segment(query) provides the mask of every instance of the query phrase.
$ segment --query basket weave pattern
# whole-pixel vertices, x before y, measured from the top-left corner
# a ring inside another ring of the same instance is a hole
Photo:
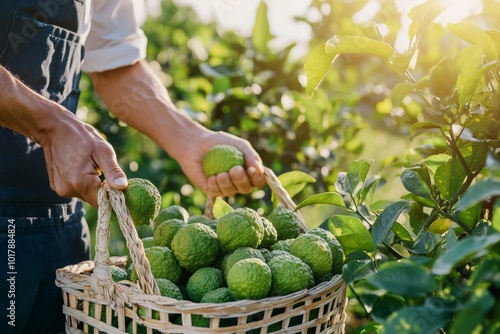
[[[322,283],[309,290],[305,289],[286,296],[270,297],[258,300],[244,300],[219,304],[199,303],[188,301],[181,301],[159,295],[159,290],[154,279],[140,239],[136,231],[125,204],[123,193],[104,185],[99,190],[99,200],[98,219],[96,234],[96,253],[94,261],[86,261],[56,270],[56,285],[61,288],[63,295],[63,312],[66,317],[66,333],[126,333],[127,323],[132,322],[133,333],[137,333],[137,324],[141,324],[147,328],[147,333],[265,333],[322,333],[344,334],[346,295],[346,286],[339,275],[334,276],[330,281]],[[110,257],[108,252],[109,236],[109,225],[112,209],[116,213],[139,278],[139,284],[126,281],[113,282],[111,278],[110,265],[125,266],[126,257]],[[294,205],[286,192],[282,188],[273,172],[266,168],[265,175],[268,183],[283,205],[293,209]],[[192,315],[202,315],[210,320],[209,328],[194,326],[192,322]],[[140,317],[136,314],[139,307],[145,309],[145,316]],[[94,316],[90,315],[90,303],[94,303]],[[153,319],[153,311],[158,312],[160,320]]]

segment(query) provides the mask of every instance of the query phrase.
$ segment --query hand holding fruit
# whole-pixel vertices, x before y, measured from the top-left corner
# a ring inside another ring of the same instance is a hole
[[[262,163],[260,158],[248,141],[229,134],[224,132],[211,132],[206,136],[199,140],[193,141],[193,145],[188,145],[182,157],[178,159],[185,173],[194,184],[205,192],[209,196],[213,197],[222,196],[232,196],[238,193],[245,194],[250,192],[256,187],[261,187],[265,185]],[[216,145],[229,145],[241,152],[243,159],[241,161],[241,156],[233,155],[230,161],[239,161],[234,166],[226,165],[226,161],[221,161],[219,167],[229,166],[229,170],[217,170],[215,174],[207,175],[202,167],[203,163],[203,159],[209,150]]]

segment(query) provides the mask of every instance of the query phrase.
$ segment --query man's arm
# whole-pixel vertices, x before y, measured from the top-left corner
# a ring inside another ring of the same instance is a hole
[[[0,125],[19,133],[38,143],[43,147],[51,188],[63,197],[79,197],[97,207],[97,191],[101,182],[99,178],[100,173],[103,172],[110,185],[117,189],[124,189],[127,184],[126,176],[117,164],[115,154],[111,146],[98,134],[94,128],[80,121],[70,112],[61,106],[41,96],[26,86],[6,69],[0,65]]]
[[[179,162],[184,172],[196,186],[212,196],[229,196],[239,193],[248,193],[255,187],[262,187],[265,182],[260,157],[247,141],[224,132],[213,132],[203,127],[178,111],[170,99],[167,91],[145,61],[141,60],[133,65],[107,71],[90,74],[97,92],[113,114],[123,121],[145,134],[156,142],[175,159]],[[207,150],[217,144],[224,144],[233,145],[244,153],[246,167],[235,167],[228,173],[223,173],[207,179],[202,169],[202,159]]]

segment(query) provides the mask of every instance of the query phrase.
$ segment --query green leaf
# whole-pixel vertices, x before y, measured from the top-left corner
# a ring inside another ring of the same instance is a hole
[[[415,124],[410,128],[410,132],[412,136],[412,137],[422,133],[427,133],[431,130],[437,130],[441,128],[441,127],[438,123],[430,122],[419,122]]]
[[[453,227],[451,225],[446,235],[446,249],[449,249],[453,247],[457,244],[458,244],[458,239]]]
[[[367,229],[360,219],[352,216],[336,215],[328,219],[328,229],[338,240],[345,252],[348,253],[356,250],[367,251],[375,251],[375,245]]]
[[[252,42],[254,47],[258,53],[263,54],[267,54],[269,51],[268,47],[268,43],[273,37],[270,31],[269,21],[267,15],[268,10],[267,5],[265,1],[261,1],[256,14],[256,18],[253,30],[252,37]]]
[[[292,198],[297,194],[304,189],[307,184],[316,182],[316,180],[311,176],[301,171],[291,171],[282,174],[278,176],[278,178],[282,186],[286,191]],[[278,204],[278,199],[273,192],[272,199],[274,205]]]
[[[449,322],[451,312],[446,308],[440,307],[441,304],[431,305],[427,302],[426,304],[417,306],[411,306],[403,308],[391,314],[384,323],[385,334],[398,334],[402,333],[409,334],[436,333]]]
[[[347,172],[347,176],[350,186],[352,192],[355,192],[360,185],[365,182],[366,178],[372,162],[369,162],[365,160],[357,160],[352,163],[349,167]]]
[[[496,231],[500,232],[500,199],[497,199],[494,204],[492,212],[492,216],[491,225]]]
[[[445,57],[438,62],[431,70],[430,75],[429,89],[432,94],[438,97],[443,101],[447,101],[447,98],[451,97],[455,91],[456,85],[457,76],[458,74],[457,69],[452,66],[452,62],[453,60],[449,57]]]
[[[487,314],[495,304],[495,297],[484,287],[473,291],[471,296],[465,305],[457,315],[451,325],[450,332],[451,334],[460,333],[480,333],[483,328]]]
[[[418,196],[431,200],[433,200],[432,192],[431,187],[431,181],[429,171],[425,166],[421,167],[417,167],[405,169],[402,173],[400,177],[402,183],[406,190]]]
[[[413,245],[412,252],[416,254],[428,254],[434,250],[434,249],[437,245],[439,241],[439,236],[436,235],[430,232],[425,231],[425,232],[419,234],[416,239]]]
[[[395,85],[392,90],[391,95],[391,101],[394,107],[395,106],[400,106],[403,100],[409,93],[413,91],[414,87],[415,86],[411,83],[407,82],[403,82]]]
[[[498,53],[500,54],[500,31],[496,30],[485,30],[485,31],[491,39],[494,44],[496,48]]]
[[[470,142],[464,146],[465,150],[465,153],[461,147],[461,151],[467,162],[469,166],[472,171],[477,171],[482,169],[485,165],[488,155],[490,147],[489,143],[485,142]]]
[[[500,256],[497,254],[490,254],[485,257],[484,261],[480,263],[472,273],[471,275],[470,282],[471,290],[486,283],[490,283],[500,286],[500,276],[497,274],[500,273]]]
[[[359,202],[362,203],[366,198],[370,190],[374,189],[378,183],[381,178],[381,176],[377,175],[376,175],[369,177],[364,183],[363,188],[360,194],[359,198]]]
[[[434,181],[436,186],[440,192],[441,197],[449,201],[452,199],[461,187],[467,175],[466,171],[461,163],[458,159],[450,159],[450,160],[440,165],[437,169],[434,177]]]
[[[477,255],[483,252],[493,245],[500,241],[500,234],[491,234],[493,235],[479,236],[470,236],[463,239],[456,245],[446,250],[435,262],[432,268],[432,272],[437,275],[446,275],[450,273],[452,269],[468,261]]]
[[[399,239],[406,241],[413,241],[413,238],[410,232],[405,226],[397,222],[395,222],[391,230],[393,232],[399,237]]]
[[[378,56],[388,60],[393,53],[393,49],[390,44],[362,36],[343,36],[335,35],[326,42],[326,52],[333,55],[344,54],[362,54]]]
[[[498,60],[499,54],[496,46],[489,34],[486,31],[471,23],[466,22],[456,23],[458,24],[449,23],[446,28],[463,40],[471,44],[480,46],[486,57],[488,61]]]
[[[373,319],[377,321],[382,322],[392,313],[402,308],[407,305],[407,304],[403,297],[396,295],[386,294],[377,298],[373,305],[370,315]]]
[[[500,196],[500,182],[495,180],[490,179],[486,179],[478,182],[470,187],[463,195],[457,203],[455,208],[457,212],[460,212],[475,205],[480,202],[485,200],[492,196]]]
[[[482,203],[477,203],[477,204],[469,208],[459,212],[457,217],[462,223],[471,229],[473,229],[476,224],[480,220],[483,209]]]
[[[438,285],[434,278],[426,267],[409,262],[387,262],[381,266],[378,272],[366,278],[367,282],[379,288],[399,295],[411,297],[421,297],[438,290]]]
[[[336,55],[326,53],[326,42],[312,49],[304,65],[304,69],[307,77],[307,81],[306,92],[310,99],[317,88],[323,79],[329,71],[332,63],[335,59]]]
[[[434,19],[438,17],[447,7],[438,4],[444,0],[428,0],[412,8],[407,16],[411,19],[411,23],[408,30],[408,36],[411,43],[414,44],[418,41],[423,32],[426,27],[432,23]]]
[[[233,210],[233,208],[226,202],[219,197],[218,196],[215,200],[213,208],[213,211],[214,217],[218,219],[219,218],[225,214]]]
[[[460,106],[463,106],[469,102],[476,91],[482,76],[482,71],[480,71],[483,64],[483,53],[481,47],[478,45],[463,48],[457,55],[454,60],[454,65],[458,70],[458,74],[456,86],[459,99]]]
[[[403,200],[394,203],[385,208],[382,212],[377,218],[372,226],[371,235],[375,244],[380,245],[385,239],[392,228],[397,219],[411,202],[409,201]]]
[[[325,193],[322,193],[313,195],[308,198],[299,204],[297,206],[295,210],[299,210],[301,208],[309,205],[318,204],[326,204],[338,206],[343,207],[345,207],[342,196],[337,193],[333,192],[329,192]]]
[[[361,331],[360,334],[382,334],[383,332],[383,326],[380,324],[374,321],[372,321],[365,325]]]
[[[342,270],[342,275],[343,279],[347,285],[360,280],[364,279],[369,276],[375,273],[376,269],[374,263],[368,260],[354,260],[346,263]]]

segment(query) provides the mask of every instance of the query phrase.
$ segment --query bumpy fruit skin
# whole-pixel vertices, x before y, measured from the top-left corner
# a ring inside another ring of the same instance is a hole
[[[171,248],[171,243],[173,238],[180,228],[187,225],[183,220],[178,219],[170,219],[163,222],[158,226],[154,232],[154,241],[155,245],[159,246],[163,246]]]
[[[244,166],[244,158],[243,153],[233,146],[227,145],[215,145],[207,151],[203,159],[202,164],[205,174],[208,177],[219,174],[224,172],[228,172],[232,167],[239,166]]]
[[[156,281],[160,291],[161,296],[168,297],[178,300],[183,300],[183,296],[179,287],[168,279],[161,278],[157,278]]]
[[[264,227],[264,235],[262,240],[259,246],[259,248],[268,248],[278,241],[278,238],[277,231],[274,226],[267,218],[261,216],[261,220]]]
[[[200,302],[205,294],[216,289],[224,287],[225,281],[223,272],[219,269],[211,267],[205,267],[199,269],[191,275],[186,285],[186,289],[189,299],[194,302]]]
[[[158,214],[161,206],[161,196],[156,186],[147,179],[135,178],[128,179],[128,187],[123,191],[126,205],[130,213],[132,219],[135,226],[149,225]]]
[[[241,247],[248,247],[257,248],[264,236],[264,227],[258,213],[252,209],[248,208],[238,208],[227,213],[219,218],[217,225],[217,234],[221,243],[225,250],[232,251]]]
[[[147,258],[150,264],[151,271],[155,279],[164,278],[169,280],[174,283],[178,283],[181,276],[181,269],[176,259],[172,250],[167,247],[153,246],[144,250]],[[136,282],[138,278],[135,268],[133,268],[130,276],[130,280]]]
[[[333,261],[331,274],[341,274],[343,265],[345,261],[345,254],[339,242],[333,234],[329,231],[319,227],[310,230],[306,233],[317,235],[321,237],[322,239],[326,241],[330,248],[332,255],[332,259]]]
[[[272,276],[271,295],[276,296],[281,296],[285,295],[308,288],[310,282],[314,281],[311,269],[301,260],[295,256],[290,254],[286,255],[281,255],[273,258],[267,263],[271,270]]]
[[[287,251],[285,252],[290,252],[291,245],[295,238],[291,239],[279,240],[274,244],[270,247],[271,252],[272,251],[279,250]]]
[[[115,266],[112,266],[110,267],[112,280],[115,282],[118,282],[124,280],[128,280],[129,278],[127,273],[126,270]]]
[[[277,234],[278,240],[283,240],[296,238],[301,232],[300,218],[292,211],[282,206],[276,206],[272,212],[266,218],[272,223],[276,230]]]
[[[261,260],[256,258],[248,258],[237,262],[232,266],[228,273],[227,282],[229,291],[236,300],[249,299],[260,299],[268,296],[271,287],[272,277],[271,271],[267,264]]]
[[[308,265],[312,269],[315,279],[323,276],[332,270],[332,256],[329,245],[319,236],[312,234],[302,234],[295,239],[291,244],[290,253],[299,258]]]
[[[155,246],[154,238],[151,236],[149,237],[147,237],[141,238],[142,243],[144,248],[148,248],[154,246]]]
[[[189,217],[189,214],[186,209],[181,206],[177,205],[172,205],[159,211],[157,216],[154,219],[154,223],[153,228],[154,232],[158,226],[163,222],[170,219],[179,219],[184,221],[186,223]]]
[[[248,258],[257,258],[265,262],[265,258],[259,250],[249,247],[242,247],[237,249],[231,253],[225,258],[226,260],[222,262],[222,269],[226,278],[229,270],[235,263],[241,260]]]
[[[210,266],[217,260],[221,250],[220,244],[216,233],[206,225],[199,223],[194,223],[182,227],[175,235],[171,244],[173,252],[181,267],[192,273],[201,268]]]

